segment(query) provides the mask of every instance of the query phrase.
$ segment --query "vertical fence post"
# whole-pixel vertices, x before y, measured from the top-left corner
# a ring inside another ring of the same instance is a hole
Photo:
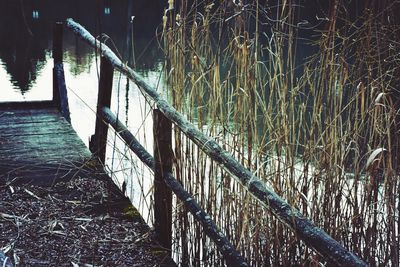
[[[154,184],[154,196],[155,208],[154,212],[155,220],[155,233],[160,243],[168,252],[169,256],[171,256],[172,241],[172,191],[166,184],[164,180],[164,173],[168,172],[172,172],[172,163],[173,159],[172,150],[172,122],[159,110],[155,109],[153,112],[153,120],[154,125],[153,129],[154,139],[154,157],[155,161]]]
[[[52,56],[53,54],[54,63],[62,63],[63,59],[62,47],[63,31],[63,26],[62,22],[56,22],[54,27],[53,38],[53,48],[52,46],[53,52]]]
[[[53,36],[53,57],[54,61],[53,74],[53,102],[60,111],[64,118],[69,122],[71,122],[70,118],[70,114],[65,79],[63,65],[63,50],[62,46],[63,36],[63,22],[56,22],[54,29]]]
[[[110,108],[113,79],[113,67],[109,60],[103,56],[101,57],[100,72],[100,76],[98,92],[98,96],[96,118],[95,134],[91,138],[89,146],[92,153],[99,158],[99,159],[104,165],[105,161],[107,140],[108,126],[103,121],[101,117],[101,110],[104,106]]]

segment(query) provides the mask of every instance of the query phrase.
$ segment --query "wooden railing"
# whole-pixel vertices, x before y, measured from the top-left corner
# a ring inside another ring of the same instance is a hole
[[[214,139],[205,135],[177,111],[150,86],[145,81],[140,75],[126,65],[105,45],[100,43],[85,29],[71,19],[67,19],[66,27],[102,54],[97,112],[96,131],[91,143],[91,149],[101,160],[105,161],[105,151],[107,136],[107,129],[104,122],[113,127],[135,154],[149,167],[155,172],[155,229],[160,241],[167,249],[171,249],[171,212],[172,206],[170,190],[165,188],[165,183],[203,226],[204,231],[216,244],[229,266],[248,266],[248,262],[238,253],[226,237],[218,228],[211,218],[173,176],[171,172],[170,152],[171,148],[171,139],[170,126],[171,122],[176,126],[205,153],[227,171],[267,209],[271,211],[279,220],[295,232],[297,237],[332,264],[343,266],[366,266],[365,263],[335,240],[280,197],[251,172],[243,166],[226,151],[222,149]],[[153,158],[109,109],[112,86],[112,73],[114,69],[125,75],[135,83],[146,97],[157,105],[158,109],[154,111],[154,140],[155,146]]]
[[[67,91],[65,81],[63,63],[63,51],[62,47],[63,33],[63,24],[59,22],[55,24],[53,35],[53,57],[54,61],[53,74],[53,98],[52,103],[58,108],[65,119],[69,122],[71,122],[70,118],[70,114],[67,95]]]

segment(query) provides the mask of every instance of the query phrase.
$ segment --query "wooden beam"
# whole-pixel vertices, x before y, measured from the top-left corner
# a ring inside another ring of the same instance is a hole
[[[54,27],[53,40],[53,57],[54,61],[53,74],[53,101],[63,116],[69,123],[71,122],[70,115],[68,100],[67,91],[65,81],[64,71],[63,66],[63,50],[62,46],[63,34],[63,25],[61,22],[57,22]]]
[[[63,50],[62,46],[63,38],[63,23],[61,22],[56,22],[53,31],[53,44],[52,49],[53,51],[52,56],[53,54],[54,63],[62,63],[63,61]]]
[[[198,129],[173,107],[151,86],[136,72],[127,66],[104,44],[100,45],[90,33],[83,27],[71,19],[67,19],[66,26],[82,39],[92,46],[100,50],[103,55],[107,57],[116,69],[127,76],[139,87],[141,91],[148,99],[153,101],[164,114],[168,118],[185,133],[187,137],[195,143],[209,156],[229,173],[261,203],[264,207],[268,209],[283,223],[293,230],[297,237],[332,264],[340,266],[366,266],[368,265],[351,252],[346,249],[324,231],[316,226],[313,222],[305,217],[296,209],[292,207],[284,200],[279,196],[259,178],[243,166],[226,151],[212,138],[207,136]]]
[[[33,109],[52,108],[57,108],[54,102],[49,100],[50,101],[46,100],[42,101],[38,101],[20,102],[0,102],[0,109]]]
[[[161,244],[169,253],[169,257],[171,257],[172,241],[172,190],[165,184],[164,177],[167,172],[172,173],[173,154],[172,151],[172,122],[160,111],[156,109],[153,112],[153,125],[154,147],[154,158],[155,162],[154,175],[154,206],[155,232],[158,239]]]
[[[100,116],[100,112],[103,107],[110,107],[111,101],[114,68],[108,59],[104,57],[101,57],[100,74],[99,86],[98,91],[97,110],[96,117],[95,134],[91,138],[90,142],[89,147],[92,153],[99,158],[100,161],[104,164],[105,162],[107,141],[108,127],[103,121]]]

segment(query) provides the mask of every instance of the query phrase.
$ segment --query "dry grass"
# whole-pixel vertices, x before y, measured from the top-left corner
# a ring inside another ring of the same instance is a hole
[[[318,18],[318,25],[306,41],[301,38],[305,25],[299,15],[305,9],[289,0],[277,1],[278,5],[258,1],[235,5],[232,1],[194,1],[193,6],[178,0],[165,12],[162,39],[166,57],[165,62],[168,93],[175,107],[183,112],[202,129],[216,139],[244,165],[253,171],[287,200],[349,249],[371,264],[399,264],[399,147],[399,125],[400,29],[395,11],[399,9],[399,1],[364,1],[357,15],[353,17],[343,1],[332,0],[324,18]],[[177,177],[212,215],[231,240],[251,262],[251,266],[286,265],[323,261],[300,242],[293,233],[281,225],[227,174],[211,161],[180,133],[175,131],[175,172]],[[200,228],[180,205],[175,209],[175,256],[183,266],[216,266],[222,262],[220,256]],[[299,49],[313,51],[305,60],[300,57]]]

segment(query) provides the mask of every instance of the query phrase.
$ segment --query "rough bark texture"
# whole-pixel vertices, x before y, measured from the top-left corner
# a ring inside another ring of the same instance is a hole
[[[167,250],[171,251],[172,247],[172,193],[170,188],[166,185],[164,177],[167,172],[172,173],[173,160],[172,145],[172,124],[159,110],[155,109],[153,112],[154,160],[155,158],[154,179],[154,227],[156,235],[160,243]]]
[[[62,23],[58,22],[55,26],[53,34],[53,57],[54,61],[53,76],[53,100],[57,106],[63,116],[69,123],[71,122],[68,101],[67,91],[66,87],[63,66],[63,62],[62,64],[63,58],[62,44],[63,36],[63,27]]]
[[[102,54],[108,58],[115,68],[135,82],[147,99],[153,101],[162,112],[208,155],[225,169],[267,208],[283,223],[293,230],[299,238],[321,255],[328,261],[333,264],[343,266],[366,266],[366,264],[352,253],[347,250],[338,242],[308,219],[303,216],[299,211],[293,208],[270,188],[264,184],[261,180],[243,166],[226,151],[222,149],[215,140],[207,136],[200,131],[158,94],[156,90],[146,83],[144,79],[137,73],[128,67],[105,45],[99,42],[83,27],[71,19],[67,19],[66,26],[81,38],[92,46],[101,50]]]
[[[102,107],[110,107],[111,101],[112,90],[113,80],[113,68],[110,62],[106,58],[102,57],[101,59],[100,76],[98,95],[97,106],[97,114]],[[104,164],[105,163],[106,153],[107,140],[108,128],[99,117],[96,117],[95,132],[90,141],[89,147],[92,153],[98,157],[100,161]]]
[[[70,123],[71,123],[68,99],[66,86],[63,65],[63,63],[56,63],[54,64],[53,73],[53,84],[54,88],[53,91],[54,95],[53,97],[55,104],[60,111],[64,118]]]

